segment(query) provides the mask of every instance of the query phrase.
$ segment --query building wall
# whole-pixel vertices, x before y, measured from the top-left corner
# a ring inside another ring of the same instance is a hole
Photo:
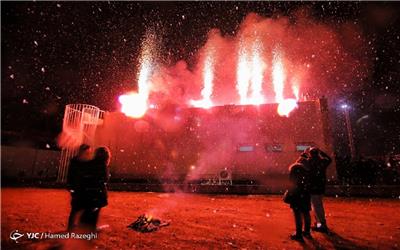
[[[35,149],[33,148],[29,148],[6,146],[1,146],[1,170],[3,180],[22,179],[30,179],[53,180],[56,178],[59,164],[60,155],[59,151]]]
[[[228,170],[232,175],[232,179],[243,180],[253,180],[263,183],[268,183],[279,177],[287,178],[288,167],[301,153],[295,148],[300,145],[309,145],[318,146],[332,156],[333,152],[325,105],[322,101],[310,101],[299,103],[299,108],[292,112],[289,117],[281,117],[276,113],[277,104],[268,104],[257,106],[227,106],[215,107],[210,110],[190,108],[186,109],[174,108],[159,110],[150,110],[144,118],[138,120],[127,117],[120,113],[105,113],[103,124],[97,128],[95,142],[97,146],[104,145],[110,147],[112,154],[112,173],[114,177],[132,179],[193,180],[216,177],[222,170]],[[335,169],[334,164],[329,169],[329,178],[335,178]]]

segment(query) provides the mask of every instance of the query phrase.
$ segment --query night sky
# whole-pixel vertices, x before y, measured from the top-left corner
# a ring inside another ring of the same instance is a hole
[[[335,26],[349,21],[358,23],[361,27],[371,54],[372,69],[367,83],[353,92],[349,91],[343,99],[352,105],[351,115],[355,132],[357,147],[364,153],[370,155],[385,153],[400,153],[400,49],[400,4],[396,3],[345,2],[339,3],[319,2],[315,3],[279,2],[181,2],[1,2],[2,20],[2,59],[1,64],[2,76],[2,106],[1,110],[3,143],[14,143],[22,138],[26,143],[41,147],[46,144],[54,145],[54,139],[61,129],[64,106],[69,103],[86,103],[95,105],[104,110],[112,111],[117,109],[117,97],[124,92],[134,89],[142,39],[148,28],[154,29],[162,42],[163,63],[171,65],[184,58],[189,64],[193,63],[196,52],[206,41],[208,31],[213,28],[219,28],[223,34],[234,34],[244,17],[251,12],[267,17],[291,16],[296,11],[303,8],[307,9],[317,21]],[[342,114],[332,105],[336,139],[344,135],[340,123]]]

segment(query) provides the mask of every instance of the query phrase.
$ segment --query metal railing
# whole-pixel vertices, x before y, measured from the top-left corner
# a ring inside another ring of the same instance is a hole
[[[83,143],[90,145],[93,145],[96,129],[99,123],[100,114],[104,114],[105,113],[95,106],[84,104],[70,104],[66,106],[63,121],[63,132],[69,135],[74,142],[72,144],[62,148],[59,169],[57,179],[58,182],[63,183],[66,181],[69,163],[71,159],[76,155],[79,145]]]

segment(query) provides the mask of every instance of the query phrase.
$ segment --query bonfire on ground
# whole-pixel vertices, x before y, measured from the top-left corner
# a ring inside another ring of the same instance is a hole
[[[150,215],[142,214],[132,223],[127,227],[130,228],[136,231],[144,233],[148,232],[152,232],[157,230],[161,227],[167,226],[171,223],[168,221],[161,221],[161,220]]]

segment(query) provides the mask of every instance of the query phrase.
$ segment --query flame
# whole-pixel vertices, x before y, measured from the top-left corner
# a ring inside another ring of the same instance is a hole
[[[202,98],[201,100],[191,100],[191,104],[196,107],[206,108],[207,109],[213,106],[213,104],[211,100],[211,96],[213,91],[213,61],[213,57],[211,52],[209,52],[205,60],[203,70],[203,80],[204,86],[201,92]]]
[[[142,94],[134,92],[132,92],[127,94],[119,96],[119,101],[121,104],[121,112],[123,112],[126,116],[135,118],[139,118],[143,116],[146,112],[148,107],[147,106],[147,101],[146,97]]]
[[[280,116],[284,116],[288,117],[291,112],[296,108],[297,108],[297,100],[292,98],[288,98],[290,99],[285,99],[281,102],[278,104],[278,108],[277,111]]]
[[[138,85],[139,93],[147,100],[149,95],[150,89],[149,83],[149,79],[151,71],[151,62],[149,58],[147,56],[143,61],[141,65],[138,81]]]
[[[131,92],[124,95],[119,96],[119,101],[121,104],[121,112],[130,117],[137,118],[144,116],[149,107],[148,102],[150,91],[150,81],[149,81],[152,70],[152,41],[145,41],[144,46],[144,50],[142,51],[141,62],[138,79],[138,92]],[[153,39],[149,35],[148,39]]]
[[[286,76],[285,75],[284,68],[280,53],[276,51],[275,50],[273,55],[272,74],[272,78],[273,86],[275,93],[275,102],[280,103],[284,100],[283,96],[284,84]]]
[[[251,71],[246,52],[242,46],[243,45],[240,46],[238,55],[239,55],[238,61],[237,76],[237,83],[236,87],[240,98],[240,104],[248,104],[247,95],[248,93],[249,83],[251,76]]]
[[[261,50],[261,43],[257,40],[253,42],[251,53],[251,56],[248,55],[246,49],[241,45],[239,49],[239,53],[237,73],[237,83],[236,87],[240,98],[240,104],[252,104],[257,105],[261,104],[265,102],[264,98],[262,94],[262,88],[264,69],[264,63],[260,54]],[[251,95],[249,97],[249,91]]]
[[[292,88],[293,93],[297,101],[299,100],[299,87],[297,85],[293,85]]]
[[[298,95],[299,95],[298,87],[294,85],[292,87],[293,92],[296,97],[296,99],[291,98],[285,99],[283,94],[286,77],[282,60],[282,57],[279,51],[275,50],[273,55],[272,76],[272,80],[275,93],[275,100],[278,104],[277,112],[280,116],[284,116],[288,117],[289,115],[297,106]]]
[[[239,42],[238,53],[238,59],[236,73],[236,89],[239,96],[239,103],[243,105],[258,105],[266,103],[266,99],[263,95],[264,74],[266,66],[263,56],[263,44],[259,39],[255,38],[248,46],[243,40]],[[138,91],[125,94],[118,97],[121,104],[121,111],[130,117],[139,118],[143,116],[154,104],[149,104],[149,97],[151,90],[151,84],[150,80],[154,65],[152,58],[154,55],[152,47],[154,43],[150,35],[150,40],[144,42],[141,58],[141,63],[138,78]],[[299,99],[299,86],[296,76],[291,77],[291,89],[294,97],[289,98],[285,98],[285,84],[287,80],[282,52],[276,48],[272,53],[271,75],[273,87],[275,94],[275,101],[278,105],[277,111],[280,116],[288,116],[297,106]],[[214,90],[215,52],[213,48],[209,48],[205,57],[202,70],[203,86],[200,100],[190,100],[190,105],[197,107],[208,109],[214,105],[211,98]]]
[[[264,103],[264,98],[262,94],[262,88],[264,69],[264,64],[261,58],[260,51],[261,47],[259,42],[257,41],[253,44],[252,53],[252,65],[251,86],[251,97],[249,101],[250,104],[254,104],[258,105]]]
[[[149,87],[148,80],[151,70],[151,66],[149,60],[144,60],[141,66],[138,81],[138,86],[139,92],[131,92],[124,95],[119,96],[119,101],[121,104],[121,112],[125,114],[126,116],[135,118],[139,118],[143,116],[146,112],[148,108]]]

